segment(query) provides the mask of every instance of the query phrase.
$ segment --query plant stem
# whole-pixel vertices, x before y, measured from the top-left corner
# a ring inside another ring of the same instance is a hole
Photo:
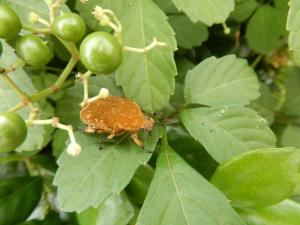
[[[11,79],[7,76],[6,71],[4,71],[3,76],[3,77],[7,82],[12,89],[21,97],[23,101],[21,102],[9,109],[10,112],[14,112],[22,108],[28,104],[29,103],[35,102],[40,100],[52,94],[53,94],[63,87],[64,83],[68,77],[79,60],[79,52],[76,46],[73,42],[68,42],[61,39],[57,37],[66,48],[67,48],[71,55],[71,57],[67,65],[55,83],[51,86],[45,89],[30,96],[20,90]],[[23,28],[29,30],[33,32],[51,33],[52,32],[50,28],[44,29],[39,29],[33,28],[25,24],[22,24]]]
[[[38,34],[51,34],[52,32],[52,30],[48,28],[34,28],[26,24],[22,24],[22,28],[25,30],[27,30],[33,33]]]
[[[30,97],[22,90],[18,87],[15,83],[8,75],[8,73],[10,73],[14,71],[19,67],[24,65],[25,63],[25,62],[21,60],[17,60],[17,61],[9,66],[1,73],[0,74],[1,77],[23,102],[23,104],[27,104],[30,100],[29,99]]]
[[[9,154],[0,157],[0,163],[7,163],[17,161],[21,161],[27,158],[36,154],[37,154],[38,151],[32,151],[28,152],[18,153]]]
[[[251,66],[254,70],[256,67],[262,59],[263,57],[263,55],[258,55],[252,63]]]
[[[40,100],[56,92],[60,89],[61,89],[64,84],[65,80],[66,80],[73,69],[79,60],[78,57],[74,57],[72,56],[66,67],[61,74],[57,81],[50,87],[46,88],[46,89],[36,93],[26,99],[30,102],[35,102]],[[26,102],[21,102],[9,109],[10,112],[14,112],[20,109],[26,105]]]
[[[16,85],[12,79],[6,74],[8,73],[5,73],[1,74],[2,79],[6,82],[11,89],[23,100],[28,101],[30,97]]]

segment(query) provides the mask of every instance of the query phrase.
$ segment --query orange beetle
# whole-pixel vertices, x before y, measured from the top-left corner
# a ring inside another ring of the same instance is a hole
[[[108,139],[112,139],[113,137],[126,131],[131,132],[131,137],[135,142],[139,146],[143,147],[143,143],[137,138],[137,133],[140,129],[144,129],[148,131],[152,130],[154,123],[153,119],[145,116],[137,104],[127,99],[120,97],[112,96],[108,97],[89,102],[83,107],[80,113],[80,118],[87,126],[85,131],[89,133],[100,133],[104,132],[109,133]]]

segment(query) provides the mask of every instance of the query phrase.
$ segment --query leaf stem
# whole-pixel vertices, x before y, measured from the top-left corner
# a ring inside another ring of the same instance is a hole
[[[7,74],[8,73],[5,73],[1,74],[2,79],[6,82],[11,89],[23,100],[27,100],[27,101],[29,100],[29,96],[16,85],[13,81]]]
[[[49,87],[41,91],[36,93],[31,96],[26,96],[26,99],[24,97],[23,100],[26,100],[21,102],[9,109],[10,112],[14,112],[22,108],[28,104],[29,103],[35,102],[40,100],[50,95],[55,93],[60,89],[63,87],[64,83],[68,77],[79,60],[79,52],[75,44],[74,43],[65,41],[59,38],[58,38],[66,48],[67,48],[71,55],[71,57],[67,65],[55,83]],[[19,89],[18,88],[15,84],[15,88]],[[21,95],[21,92],[17,92],[20,93]]]
[[[167,43],[163,42],[160,42],[156,40],[158,39],[154,37],[152,42],[149,45],[144,48],[136,48],[127,46],[123,46],[123,49],[127,51],[139,53],[145,53],[149,52],[149,51],[157,46],[163,47],[167,47],[168,46]]]
[[[168,145],[167,136],[167,132],[166,127],[164,124],[163,129],[162,142],[162,146],[166,147]]]
[[[252,63],[251,66],[254,70],[256,67],[262,59],[263,57],[263,55],[259,54],[261,55],[258,55]]]
[[[0,163],[6,163],[18,161],[21,161],[27,158],[36,154],[37,154],[38,151],[37,150],[35,151],[26,152],[18,153],[11,153],[0,157]]]
[[[49,28],[34,28],[28,25],[23,23],[22,26],[22,28],[31,32],[35,34],[51,34],[52,32],[53,31]]]
[[[19,67],[22,67],[25,63],[25,62],[21,60],[17,60],[15,63],[9,66],[1,72],[0,71],[0,75],[2,78],[8,85],[16,94],[24,103],[24,104],[28,104],[26,103],[30,102],[30,97],[24,91],[19,88],[13,80],[9,77],[8,73],[10,73],[14,71]]]

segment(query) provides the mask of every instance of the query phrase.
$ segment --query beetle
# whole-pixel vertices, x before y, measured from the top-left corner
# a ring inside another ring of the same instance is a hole
[[[91,133],[109,133],[108,139],[111,139],[115,136],[121,134],[126,131],[128,131],[131,133],[131,137],[135,142],[138,146],[143,147],[143,144],[141,140],[139,140],[137,134],[139,130],[143,129],[148,131],[152,130],[155,122],[152,118],[145,116],[138,104],[128,99],[120,97],[114,96],[108,96],[108,97],[92,101],[85,104],[80,112],[80,118],[83,123],[87,125],[84,132]]]

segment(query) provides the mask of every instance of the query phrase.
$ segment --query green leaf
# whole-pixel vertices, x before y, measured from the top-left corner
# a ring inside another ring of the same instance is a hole
[[[76,128],[82,125],[79,115],[81,108],[79,104],[83,101],[83,86],[81,82],[75,82],[74,86],[66,90],[64,94],[62,99],[57,102],[56,113],[64,124],[72,124]],[[95,96],[99,94],[99,90],[103,87],[109,89],[111,95],[118,96],[122,96],[122,92],[120,88],[116,86],[113,74],[108,76],[101,76],[91,77],[89,80],[89,96],[91,97]]]
[[[176,77],[176,81],[182,83],[184,82],[187,72],[193,68],[195,66],[191,61],[184,57],[180,57],[176,58],[176,64],[178,72],[178,75]]]
[[[26,176],[28,175],[26,168],[23,162],[9,162],[5,163],[0,163],[0,181],[15,177]]]
[[[27,221],[23,223],[17,225],[63,225],[61,224],[67,225],[61,221],[59,216],[56,212],[52,211],[50,211],[47,215],[45,219],[43,220],[39,220],[35,219]]]
[[[58,75],[53,74],[42,71],[43,72],[37,73],[35,72],[30,75],[32,76],[30,76],[34,85],[38,91],[41,91],[49,87],[54,83],[55,83],[58,78]],[[54,101],[58,100],[58,99],[62,98],[63,94],[63,90],[60,90],[53,95],[48,96],[48,98]]]
[[[133,177],[126,189],[126,191],[128,194],[131,201],[136,205],[142,205],[143,203],[149,188],[152,179],[154,174],[154,169],[148,165],[141,165],[136,172]]]
[[[259,97],[259,84],[255,73],[252,68],[248,65],[246,60],[238,59],[233,55],[228,55],[218,59],[214,57],[211,57],[205,60],[188,72],[185,82],[185,97],[187,105],[193,103],[211,106],[236,105],[246,105],[250,101]]]
[[[280,35],[288,36],[287,25],[287,20],[289,8],[288,2],[289,4],[289,0],[275,0],[274,2],[277,15],[277,20],[279,24],[277,28],[279,31]]]
[[[0,0],[0,3],[5,3],[9,5],[15,10],[19,17],[22,22],[31,26],[32,27],[43,27],[45,26],[38,23],[36,24],[32,24],[29,20],[29,14],[30,12],[34,12],[36,13],[42,18],[49,21],[49,11],[47,5],[45,1],[37,0],[25,0],[27,1],[21,0]],[[64,4],[63,3],[62,8],[61,8],[63,12],[68,12],[70,11],[68,7]]]
[[[52,153],[55,158],[58,159],[61,154],[67,146],[66,143],[67,142],[69,137],[67,132],[59,129],[60,130],[56,130],[53,136],[52,145]]]
[[[289,126],[285,127],[280,136],[279,141],[279,145],[283,147],[293,147],[300,148],[300,128],[299,126],[291,125],[287,125]]]
[[[300,91],[299,87],[300,83],[299,69],[297,68],[292,68],[291,70],[287,71],[287,78],[285,84],[285,88],[286,92],[285,97],[285,102],[283,106],[283,110],[284,114],[291,116],[300,116]]]
[[[171,109],[171,113],[176,113],[178,109],[179,109],[183,106],[184,106],[185,101],[184,98],[184,88],[182,84],[177,82],[176,82],[175,86],[175,90],[173,95],[171,96],[170,101],[170,107],[174,108],[173,109],[172,111]]]
[[[262,5],[264,6],[260,6],[253,16],[251,18],[248,24],[247,29],[246,36],[249,46],[253,49],[259,53],[266,54],[275,49],[278,43],[280,34],[280,30],[278,29],[279,21],[275,8],[267,5]]]
[[[300,150],[293,148],[272,148],[268,149],[260,149],[251,151],[235,157],[227,162],[219,166],[216,171],[211,180],[213,184],[219,188],[228,198],[233,206],[242,208],[246,207],[259,208],[269,206],[280,202],[288,197],[292,192],[296,185],[298,169],[300,164]]]
[[[107,28],[99,26],[99,21],[97,21],[92,13],[93,10],[96,5],[103,7],[101,8],[109,9],[113,10],[115,14],[120,18],[122,14],[124,9],[129,3],[128,1],[110,0],[90,0],[86,3],[83,4],[80,0],[74,0],[76,1],[75,6],[75,8],[84,19],[87,24],[88,27],[93,30],[104,30]]]
[[[234,11],[230,14],[230,17],[239,22],[242,22],[249,18],[257,7],[258,5],[256,1],[257,0],[235,0],[236,3]]]
[[[173,2],[171,1],[173,0],[154,0],[155,3],[166,13],[178,13],[178,11]]]
[[[139,215],[137,224],[142,225],[148,225],[152,224],[159,225],[197,225],[201,224],[210,225],[243,225],[244,223],[230,206],[227,199],[212,185],[186,163],[164,142],[157,164],[155,174],[148,193]]]
[[[295,197],[299,197],[300,195],[300,172],[299,174],[298,172],[297,177],[296,185],[292,193],[291,192],[291,196]]]
[[[268,126],[266,120],[260,117],[257,113],[250,109],[241,107],[227,107],[223,108],[219,107],[213,107],[211,108],[205,108],[185,109],[180,115],[182,122],[192,136],[202,144],[213,158],[218,162],[223,162],[234,156],[250,150],[261,148],[274,147],[276,141],[275,136]]]
[[[91,208],[77,215],[78,220],[80,225],[127,225],[130,220],[134,215],[135,211],[127,196],[125,192],[121,192],[120,194],[113,194],[105,200],[105,202],[95,209]]]
[[[145,163],[150,159],[151,155],[140,148],[131,140],[125,136],[113,143],[109,144],[103,143],[100,151],[99,138],[91,135],[76,133],[76,139],[82,147],[82,151],[80,155],[76,157],[72,157],[65,152],[61,155],[58,161],[59,168],[55,176],[54,185],[58,186],[58,198],[60,205],[64,211],[76,211],[80,212],[90,207],[97,207],[105,201],[111,194],[118,193],[126,187],[132,178],[135,172],[141,164]],[[144,133],[143,140],[146,149],[150,151],[154,150],[158,139],[161,134],[161,127],[157,126],[152,132],[151,136]]]
[[[297,203],[293,201],[289,200],[285,200],[278,204],[270,207],[259,209],[248,209],[240,210],[239,213],[242,217],[247,223],[249,225],[299,225],[300,221],[300,205]]]
[[[234,7],[234,0],[188,0],[184,1],[180,0],[172,0],[178,10],[185,12],[188,17],[194,22],[200,21],[204,23],[209,26],[210,26],[215,23],[220,23],[225,22],[225,21],[228,17],[231,11],[233,11]]]
[[[22,145],[17,148],[17,151],[30,151],[34,150],[41,149],[44,143],[44,135],[46,135],[46,129],[42,126],[34,126],[30,128],[29,127],[27,137],[25,141]],[[0,111],[6,111],[21,101],[19,98],[10,88],[4,80],[0,76]],[[24,70],[19,67],[16,71],[9,73],[9,77],[16,83],[16,85],[29,95],[33,94],[37,91],[33,85],[31,80]],[[0,66],[7,67],[16,62],[18,58],[15,54],[13,48],[8,45],[4,40],[0,40],[3,46],[3,53],[0,59]],[[30,112],[30,109],[27,107],[17,112],[25,119],[27,119]]]
[[[178,45],[179,46],[185,48],[190,49],[194,47],[199,46],[205,41],[207,40],[209,34],[206,26],[202,23],[201,22],[193,23],[187,16],[183,15],[172,15],[174,16],[170,16],[168,20],[175,32],[176,36],[175,35]]]
[[[55,36],[51,36],[50,39],[53,45],[53,50],[58,58],[63,61],[68,62],[71,56],[70,52],[66,49],[66,48]]]
[[[192,167],[200,173],[205,179],[210,179],[218,165],[218,163],[210,156],[202,145],[191,136],[185,128],[181,125],[170,125],[167,127],[168,135],[168,140],[169,144],[174,150],[178,154]]]
[[[152,42],[154,37],[159,41],[167,43],[168,47],[156,47],[146,54],[140,54],[132,52],[124,52],[124,57],[123,62],[117,71],[116,76],[117,83],[122,86],[124,93],[126,97],[133,100],[139,104],[143,110],[150,113],[157,111],[168,105],[169,99],[175,88],[175,82],[176,68],[173,57],[173,53],[176,48],[176,43],[173,30],[167,21],[166,15],[150,0],[135,0],[126,10],[121,20],[123,27],[122,39],[125,45],[140,48],[144,48]]]
[[[300,65],[300,35],[299,31],[300,27],[300,21],[299,23],[300,13],[299,14],[300,6],[300,0],[291,0],[289,3],[290,8],[289,9],[288,17],[287,22],[287,29],[289,32],[289,38],[288,40],[289,46],[293,52],[294,59],[298,66]]]
[[[250,103],[249,107],[257,112],[258,112],[259,115],[266,119],[269,125],[274,121],[274,117],[277,100],[276,99],[272,94],[270,90],[266,84],[261,83],[260,88],[260,97]]]
[[[17,225],[43,225],[42,221],[35,219],[33,220],[27,221],[23,223]]]
[[[22,222],[28,218],[34,209],[37,205],[41,197],[42,189],[42,179],[39,177],[20,177],[17,178],[6,180],[0,182],[0,225],[16,224]]]

